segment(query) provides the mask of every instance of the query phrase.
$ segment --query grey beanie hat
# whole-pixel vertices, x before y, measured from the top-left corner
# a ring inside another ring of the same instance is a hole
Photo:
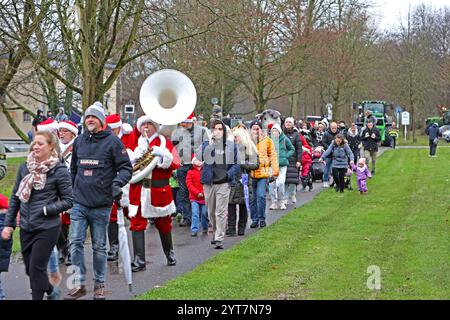
[[[94,104],[87,108],[87,109],[85,112],[85,120],[87,116],[93,116],[99,119],[103,127],[105,123],[105,110],[104,110],[102,105],[100,102],[96,101]]]

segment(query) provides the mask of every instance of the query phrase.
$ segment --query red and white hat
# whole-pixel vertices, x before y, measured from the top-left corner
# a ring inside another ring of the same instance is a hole
[[[50,118],[48,118],[48,119],[42,122],[37,125],[37,131],[47,131],[51,132],[57,130],[58,130],[58,122]]]
[[[74,134],[76,137],[78,134],[78,130],[77,126],[73,121],[67,120],[68,121],[63,121],[59,122],[58,127],[58,129],[62,129],[63,128],[68,130]]]
[[[141,126],[145,123],[152,123],[157,131],[159,130],[159,127],[160,125],[151,119],[149,116],[145,115],[138,118],[137,123],[137,128],[140,133],[141,131]]]
[[[112,115],[108,115],[105,119],[107,125],[112,129],[120,128],[122,126],[122,122],[120,116],[117,114],[110,114]]]
[[[193,111],[188,117],[188,118],[181,122],[184,123],[193,123],[195,119],[195,115]]]

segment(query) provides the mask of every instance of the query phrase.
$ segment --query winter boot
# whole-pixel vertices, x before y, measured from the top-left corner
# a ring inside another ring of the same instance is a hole
[[[166,255],[167,261],[167,265],[170,266],[174,266],[176,265],[176,261],[173,249],[173,246],[171,232],[168,232],[168,233],[164,235],[160,230],[159,233],[161,240],[162,245],[164,254]]]
[[[144,230],[140,231],[132,231],[133,248],[134,254],[134,259],[132,263],[131,262],[132,268],[132,272],[138,272],[146,269],[145,256],[145,235]]]
[[[110,249],[107,254],[107,261],[114,261],[118,260],[119,245],[118,232],[118,224],[115,222],[110,222],[108,226],[108,237]]]

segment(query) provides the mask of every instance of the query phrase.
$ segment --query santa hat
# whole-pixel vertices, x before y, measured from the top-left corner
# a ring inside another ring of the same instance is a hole
[[[194,121],[195,115],[193,111],[188,117],[188,118],[182,121],[182,123],[193,123]]]
[[[0,194],[0,210],[8,209],[8,198],[2,194]]]
[[[61,121],[58,125],[58,129],[62,129],[63,128],[68,130],[74,134],[74,135],[78,135],[78,128],[76,124],[72,121],[68,120],[66,121]]]
[[[117,114],[113,114],[106,116],[105,120],[107,125],[112,129],[120,128],[122,126],[122,122],[119,115]]]
[[[288,122],[292,123],[293,126],[295,123],[295,121],[293,117],[288,117],[285,119],[285,123]]]
[[[51,132],[57,130],[58,130],[58,122],[50,118],[48,118],[48,119],[42,122],[37,125],[37,131],[47,131]]]
[[[279,133],[283,133],[282,132],[280,125],[277,123],[273,123],[275,124],[269,124],[268,126],[269,130],[275,129],[278,130]]]
[[[149,116],[145,115],[143,116],[141,116],[137,121],[137,128],[141,133],[141,126],[145,123],[152,123],[157,131],[159,130],[159,124],[153,121]]]

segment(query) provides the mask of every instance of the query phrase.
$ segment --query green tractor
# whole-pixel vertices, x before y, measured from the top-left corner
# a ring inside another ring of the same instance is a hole
[[[442,116],[436,116],[427,118],[426,121],[426,127],[433,123],[437,123],[439,126],[440,127],[446,125],[450,125],[450,110],[447,110],[447,108],[443,106],[437,106],[438,110],[441,115]]]
[[[393,105],[384,101],[378,101],[366,100],[361,102],[359,108],[358,113],[359,113],[357,118],[356,123],[360,128],[366,125],[365,111],[371,110],[373,116],[377,119],[376,126],[380,133],[381,139],[381,145],[386,146],[390,146],[390,138],[388,133],[388,129],[392,126],[392,118],[388,116],[388,110],[391,110]]]

